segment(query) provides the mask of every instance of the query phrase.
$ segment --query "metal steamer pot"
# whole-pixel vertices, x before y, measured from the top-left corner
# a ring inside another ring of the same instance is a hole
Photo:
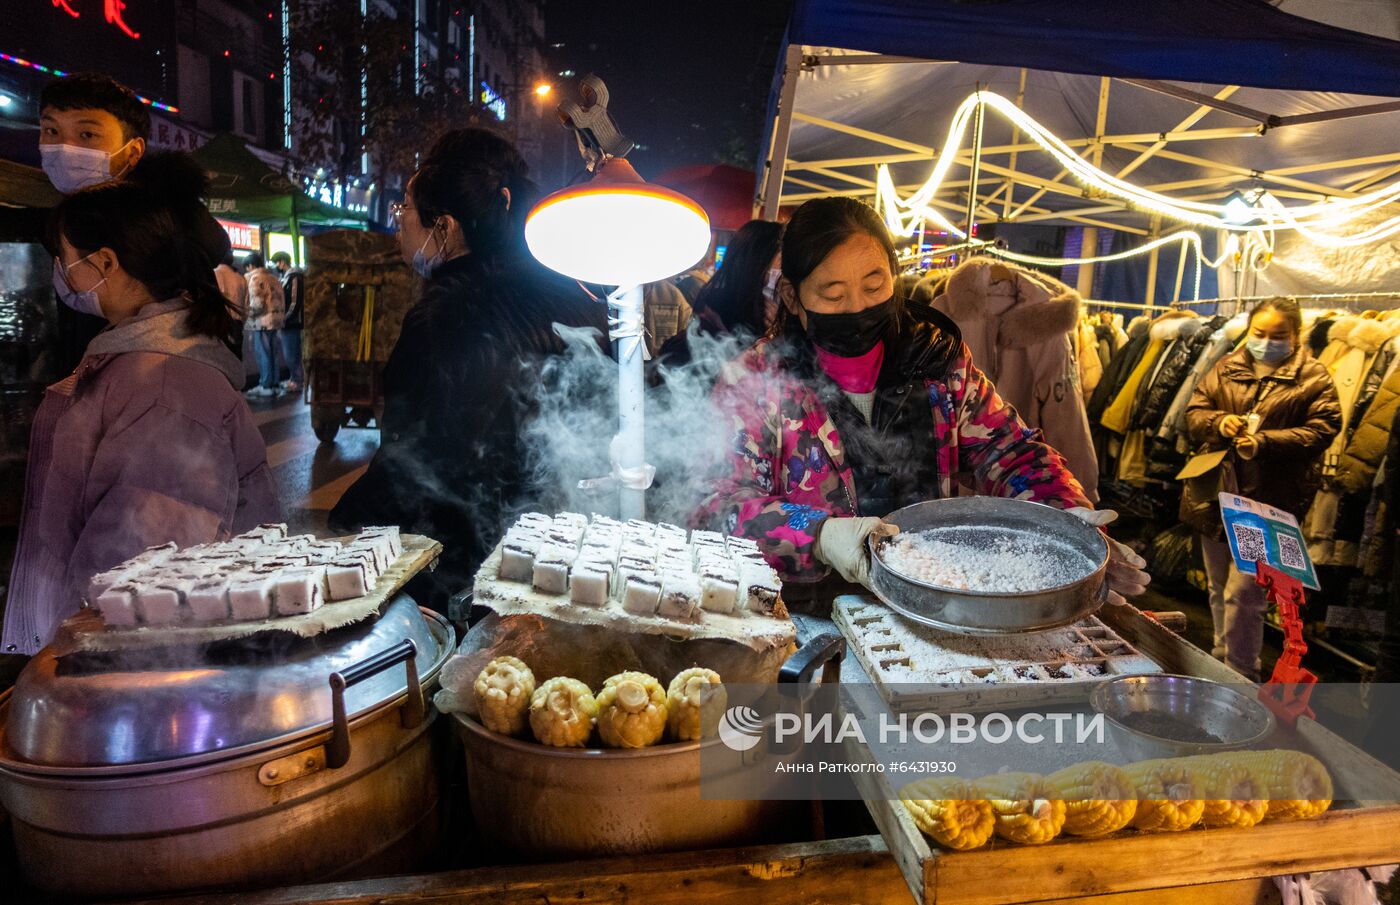
[[[116,896],[304,882],[413,867],[438,837],[438,783],[431,725],[437,713],[424,701],[454,643],[447,621],[400,594],[375,621],[306,639],[280,634],[212,645],[198,652],[149,652],[57,657],[41,650],[0,703],[0,804],[11,813],[20,866],[33,886],[66,896]]]
[[[465,714],[453,713],[464,746],[472,814],[478,827],[489,828],[489,837],[516,854],[539,860],[690,850],[770,842],[791,835],[796,826],[807,826],[809,802],[774,800],[705,800],[700,793],[702,749],[720,744],[719,737],[632,750],[555,748],[493,733]],[[821,668],[823,682],[837,682],[846,641],[839,634],[827,633],[810,639],[781,667],[780,683],[809,683]]]

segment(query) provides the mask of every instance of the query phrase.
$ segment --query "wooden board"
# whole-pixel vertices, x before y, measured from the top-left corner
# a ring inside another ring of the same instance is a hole
[[[574,862],[564,864],[497,867],[307,885],[257,892],[166,898],[132,905],[538,905],[552,901],[583,905],[614,905],[624,902],[652,905],[694,905],[699,902],[775,905],[910,905],[909,892],[881,837],[865,836],[749,848]],[[1118,894],[1101,897],[1044,900],[1042,905],[1278,905],[1271,881],[1248,880],[1193,886],[1178,890]],[[995,886],[999,878],[986,876],[978,882]]]
[[[858,772],[852,776],[917,901],[929,905],[1007,905],[1151,891],[1203,883],[1222,883],[1285,874],[1400,862],[1400,776],[1315,722],[1303,718],[1295,731],[1279,730],[1278,745],[1307,751],[1322,759],[1332,773],[1339,805],[1313,821],[1271,822],[1247,829],[1194,829],[1179,833],[1149,834],[1125,831],[1103,839],[1061,839],[1044,846],[1020,846],[996,840],[980,850],[953,853],[933,846],[916,827],[884,774]],[[1103,609],[1102,620],[1167,671],[1238,683],[1239,675],[1128,605]],[[862,745],[847,746],[852,759],[874,760]]]
[[[831,616],[886,703],[896,712],[950,711],[977,712],[1058,702],[1084,702],[1103,677],[1051,678],[1040,670],[1055,663],[1098,664],[1107,676],[1161,672],[1156,663],[1133,648],[1104,623],[1093,616],[1074,625],[1030,635],[995,638],[955,635],[910,621],[868,596],[845,595],[835,599]],[[941,665],[923,661],[945,654],[955,673],[1002,673],[1015,668],[1034,668],[1039,681],[971,681],[961,677],[939,676]]]
[[[359,598],[329,603],[309,614],[274,618],[261,621],[208,625],[144,627],[125,629],[108,629],[96,612],[86,609],[66,621],[54,643],[59,657],[72,653],[145,649],[153,647],[203,644],[242,638],[266,632],[285,632],[308,637],[353,624],[375,615],[421,570],[433,566],[442,550],[440,543],[427,536],[402,535],[403,553],[380,576],[372,592]]]

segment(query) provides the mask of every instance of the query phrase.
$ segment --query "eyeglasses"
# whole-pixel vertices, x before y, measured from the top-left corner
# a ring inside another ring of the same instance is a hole
[[[389,209],[389,214],[395,224],[400,224],[405,211],[411,211],[416,209],[405,202],[395,202],[390,204]]]

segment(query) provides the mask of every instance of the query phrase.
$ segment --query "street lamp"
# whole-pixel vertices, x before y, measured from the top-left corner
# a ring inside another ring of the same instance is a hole
[[[540,98],[546,98],[552,93],[553,87],[551,84],[542,82],[537,84],[534,88],[534,94]]]
[[[646,183],[623,156],[632,145],[617,129],[606,109],[607,92],[601,81],[592,76],[583,83],[585,105],[561,104],[561,119],[578,134],[580,149],[594,174],[588,182],[561,190],[542,199],[527,216],[524,233],[529,250],[545,267],[583,282],[617,287],[609,296],[611,337],[616,342],[619,372],[619,431],[610,448],[614,476],[620,485],[621,516],[625,519],[645,516],[644,495],[654,472],[645,462],[643,343],[644,336],[643,285],[681,273],[699,261],[708,250],[711,236],[708,218],[697,202],[675,191]]]

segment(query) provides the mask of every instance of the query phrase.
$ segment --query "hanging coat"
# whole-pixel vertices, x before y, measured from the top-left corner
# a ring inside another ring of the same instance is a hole
[[[1380,387],[1352,434],[1342,455],[1337,477],[1338,484],[1348,493],[1361,493],[1369,489],[1385,455],[1396,413],[1400,410],[1400,368],[1392,368]]]
[[[1095,390],[1103,375],[1104,361],[1100,354],[1096,333],[1092,324],[1082,319],[1073,335],[1075,339],[1075,357],[1078,363],[1082,395],[1086,402]]]
[[[1139,326],[1129,333],[1130,339],[1113,357],[1098,387],[1091,396],[1088,406],[1088,415],[1092,424],[1099,424],[1104,412],[1116,397],[1145,352],[1150,342],[1148,321],[1143,320]]]
[[[1195,387],[1235,346],[1247,328],[1247,316],[1239,313],[1211,333],[1206,345],[1184,379],[1164,417],[1157,435],[1159,439],[1168,440],[1180,438],[1184,440],[1187,430],[1185,414]]]
[[[1135,412],[1131,424],[1133,430],[1156,430],[1161,424],[1167,410],[1213,331],[1219,324],[1192,317],[1167,322],[1159,326],[1162,332],[1172,337],[1172,344],[1163,357],[1162,363]]]
[[[1016,409],[1028,426],[1042,431],[1045,441],[1067,459],[1072,472],[1093,500],[1096,496],[1098,469],[1071,339],[1078,327],[1082,299],[1072,288],[1045,275],[980,257],[960,265],[949,277],[943,292],[932,305],[956,322],[974,360],[996,387],[998,394]]]

